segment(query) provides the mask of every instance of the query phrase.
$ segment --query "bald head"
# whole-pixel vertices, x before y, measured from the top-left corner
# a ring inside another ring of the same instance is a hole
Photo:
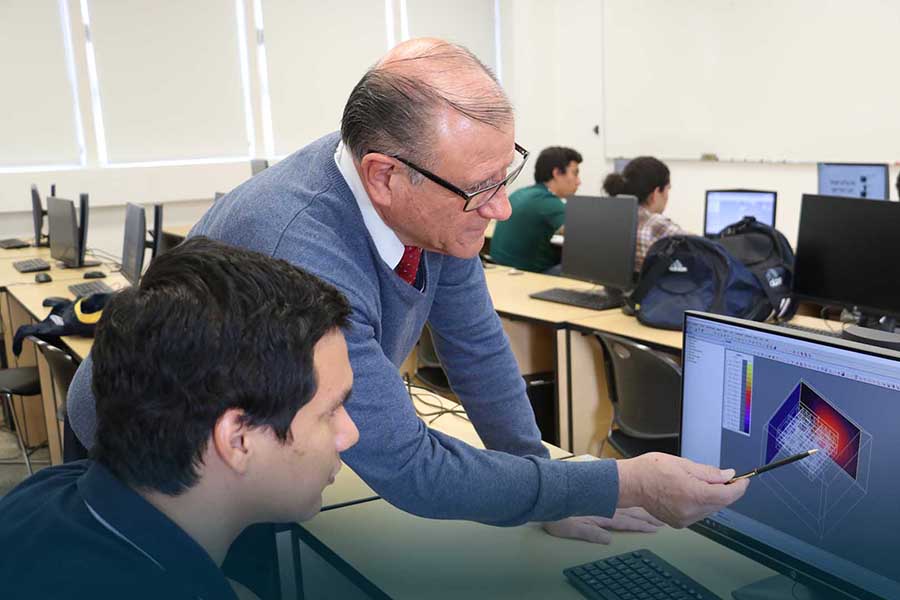
[[[351,93],[344,110],[342,121],[342,139],[358,161],[368,152],[378,152],[391,155],[402,155],[426,164],[431,163],[437,124],[448,111],[454,111],[472,120],[497,128],[509,125],[513,119],[511,106],[497,80],[487,67],[465,48],[436,38],[418,38],[401,43],[390,51],[363,76]]]

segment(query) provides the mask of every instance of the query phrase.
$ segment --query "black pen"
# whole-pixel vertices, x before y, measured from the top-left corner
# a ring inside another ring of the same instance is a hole
[[[771,470],[800,460],[817,453],[820,449],[812,449],[769,464],[755,468],[755,469],[747,473],[733,477],[733,478],[724,484],[727,485],[739,480],[749,478]]]

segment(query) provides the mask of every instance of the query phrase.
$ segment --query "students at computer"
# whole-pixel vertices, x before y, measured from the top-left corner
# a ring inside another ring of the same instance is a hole
[[[349,303],[335,288],[283,261],[197,237],[156,258],[138,285],[112,296],[97,327],[92,353],[98,425],[92,460],[78,461],[40,471],[0,500],[0,579],[4,598],[237,598],[233,587],[246,596],[247,589],[230,584],[219,568],[233,539],[250,524],[258,522],[291,522],[308,519],[320,510],[322,492],[340,468],[339,453],[356,443],[358,432],[343,406],[353,381],[343,329],[348,326]]]
[[[579,168],[583,158],[578,152],[570,148],[555,146],[544,149],[537,158],[534,172],[535,184],[518,190],[508,197],[513,212],[508,220],[497,222],[491,242],[490,253],[493,261],[520,269],[537,272],[545,272],[558,267],[561,252],[550,243],[552,236],[565,225],[565,205],[561,199],[574,195],[580,185]]]
[[[643,156],[631,160],[622,173],[611,173],[605,178],[603,186],[607,193],[613,196],[623,194],[636,196],[639,200],[635,263],[635,270],[640,271],[648,250],[659,239],[685,232],[677,224],[663,214],[667,205],[671,186],[669,168],[661,161],[651,156]]]
[[[682,526],[735,501],[744,489],[722,485],[728,474],[666,455],[647,455],[621,461],[556,461],[543,445],[520,371],[491,299],[478,255],[489,220],[506,220],[510,212],[506,188],[522,170],[529,152],[516,141],[512,106],[493,74],[466,49],[437,39],[411,39],[393,49],[361,78],[345,103],[341,131],[329,134],[242,184],[212,206],[191,232],[284,259],[332,283],[348,297],[353,311],[346,337],[356,382],[347,409],[361,430],[360,442],[341,457],[382,498],[401,509],[424,517],[471,521],[508,526],[541,521],[550,535],[609,542],[607,529],[643,529],[659,522],[641,511],[618,510],[640,506],[670,524]],[[480,450],[426,427],[415,412],[398,367],[417,342],[427,321],[452,387],[488,450]],[[94,401],[90,387],[91,357],[81,364],[69,390],[68,411],[74,432],[88,447],[94,442]]]

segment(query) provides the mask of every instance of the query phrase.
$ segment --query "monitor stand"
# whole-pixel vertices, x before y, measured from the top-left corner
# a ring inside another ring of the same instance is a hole
[[[736,600],[845,600],[849,597],[842,594],[819,588],[813,588],[795,581],[783,575],[778,575],[761,580],[738,589],[732,592],[732,597]]]
[[[862,314],[857,325],[850,325],[843,329],[842,334],[843,339],[900,351],[900,334],[896,330],[896,319],[888,316],[874,316]]]
[[[99,261],[95,261],[83,261],[80,265],[72,266],[60,261],[56,263],[57,268],[62,269],[77,269],[91,267],[100,266],[102,263]]]

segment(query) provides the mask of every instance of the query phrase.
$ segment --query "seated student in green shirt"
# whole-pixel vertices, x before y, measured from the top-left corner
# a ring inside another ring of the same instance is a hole
[[[580,185],[579,166],[583,158],[577,151],[565,147],[548,147],[541,152],[535,164],[535,185],[517,190],[508,197],[513,211],[509,219],[496,224],[490,247],[490,255],[495,262],[524,270],[536,272],[558,271],[559,250],[550,243],[551,237],[558,232],[562,233],[565,219],[565,205],[561,199],[574,195]]]

